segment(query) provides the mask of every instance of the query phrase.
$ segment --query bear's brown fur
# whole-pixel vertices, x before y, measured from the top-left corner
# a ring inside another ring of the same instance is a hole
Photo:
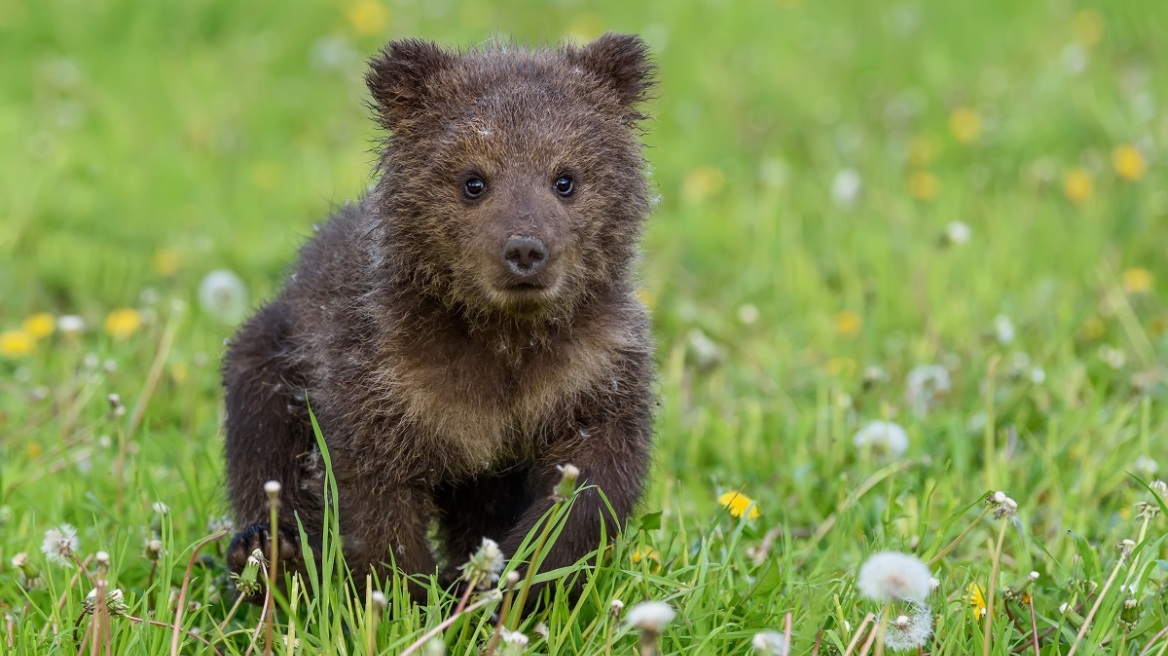
[[[416,39],[391,42],[372,62],[367,78],[380,124],[392,134],[381,153],[378,183],[359,203],[341,209],[305,247],[283,290],[242,327],[225,356],[227,474],[230,498],[242,529],[228,550],[229,567],[238,572],[253,548],[269,548],[265,481],[281,481],[281,551],[296,566],[296,516],[315,547],[320,547],[323,466],[307,413],[309,405],[320,423],[338,485],[338,515],[347,563],[360,581],[372,567],[384,578],[390,563],[406,574],[433,574],[438,567],[426,534],[434,520],[447,575],[488,536],[510,557],[550,505],[559,464],[579,467],[584,491],[541,569],[568,566],[600,545],[602,522],[610,537],[628,517],[646,482],[651,438],[653,361],[650,328],[631,281],[640,235],[650,204],[637,128],[652,72],[645,44],[635,36],[608,34],[584,46],[534,50],[499,45],[458,54]],[[595,489],[602,490],[616,516],[603,503]]]

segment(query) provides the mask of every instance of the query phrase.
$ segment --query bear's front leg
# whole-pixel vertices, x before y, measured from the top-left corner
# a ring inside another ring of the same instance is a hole
[[[569,439],[553,445],[532,468],[527,482],[537,499],[507,536],[501,546],[507,558],[513,557],[526,536],[553,505],[555,488],[562,478],[561,466],[570,464],[579,469],[578,491],[563,530],[542,559],[538,569],[543,572],[569,566],[601,546],[602,525],[604,535],[612,538],[622,529],[643,491],[650,462],[649,422],[647,418],[632,417],[624,421],[614,421],[593,429],[580,431]],[[529,601],[538,598],[539,588],[530,592]]]
[[[357,585],[362,586],[367,575],[372,575],[376,587],[387,587],[395,570],[408,577],[409,592],[416,603],[426,603],[426,587],[418,581],[436,573],[436,565],[427,537],[429,521],[434,512],[431,495],[421,487],[366,482],[362,485],[338,479],[339,521],[346,562]]]

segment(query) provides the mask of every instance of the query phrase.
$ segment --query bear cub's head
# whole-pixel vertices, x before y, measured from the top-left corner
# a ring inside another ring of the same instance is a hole
[[[626,285],[650,202],[636,124],[645,117],[636,110],[651,88],[653,70],[644,42],[634,36],[609,33],[586,45],[533,50],[501,45],[459,53],[420,40],[391,41],[372,62],[367,78],[380,124],[391,133],[380,160],[381,178],[372,196],[387,224],[386,255],[403,278],[470,317],[539,320],[563,319],[590,299]]]

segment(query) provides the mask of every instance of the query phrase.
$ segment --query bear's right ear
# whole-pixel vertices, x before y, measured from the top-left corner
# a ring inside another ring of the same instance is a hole
[[[370,69],[366,75],[366,83],[372,94],[382,125],[389,130],[396,130],[423,110],[429,100],[432,80],[436,74],[451,67],[455,62],[456,56],[431,42],[414,39],[390,41],[370,63]]]

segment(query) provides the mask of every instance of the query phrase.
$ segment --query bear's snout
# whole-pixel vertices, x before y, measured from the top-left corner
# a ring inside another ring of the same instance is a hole
[[[535,275],[544,267],[548,259],[548,249],[541,240],[528,237],[511,237],[503,247],[502,256],[507,268],[513,275],[523,278]]]

